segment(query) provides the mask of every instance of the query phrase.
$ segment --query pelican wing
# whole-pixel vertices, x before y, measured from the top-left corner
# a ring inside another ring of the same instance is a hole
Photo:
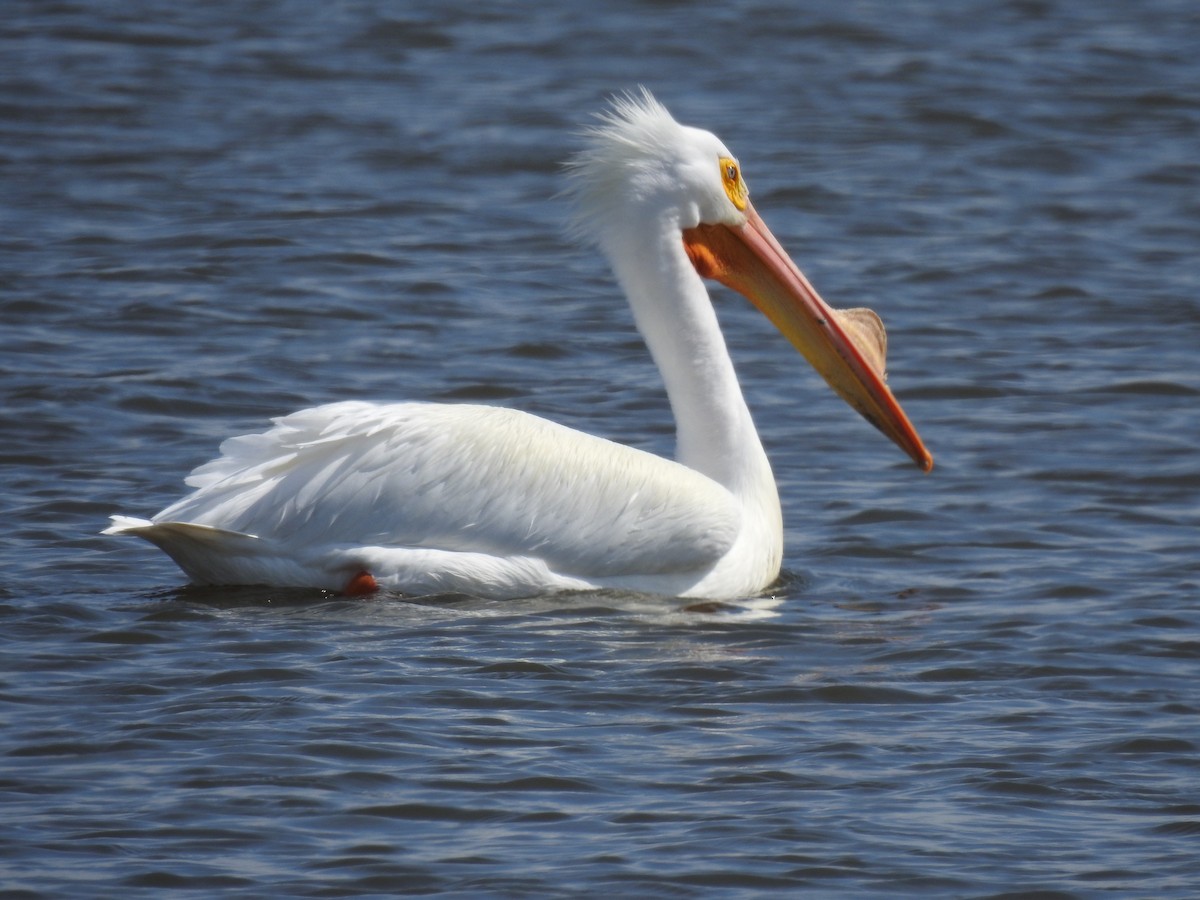
[[[421,548],[542,559],[550,569],[583,578],[695,571],[718,561],[739,534],[741,512],[730,492],[710,479],[675,462],[573,430],[522,412],[497,407],[411,403],[386,405],[346,402],[304,410],[280,419],[267,432],[227,439],[220,457],[194,471],[187,482],[198,490],[155,516],[155,523],[184,522],[255,536],[295,547],[363,546]]]

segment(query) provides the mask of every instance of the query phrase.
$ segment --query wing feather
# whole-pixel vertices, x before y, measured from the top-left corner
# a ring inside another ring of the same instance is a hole
[[[509,409],[483,406],[406,403],[385,405],[349,402],[308,409],[277,420],[269,431],[225,440],[221,457],[196,469],[187,482],[198,490],[155,516],[155,522],[182,521],[261,536],[300,547],[367,546],[422,548],[541,558],[555,571],[587,577],[696,570],[719,559],[731,546],[740,528],[739,507],[725,488],[680,464]]]

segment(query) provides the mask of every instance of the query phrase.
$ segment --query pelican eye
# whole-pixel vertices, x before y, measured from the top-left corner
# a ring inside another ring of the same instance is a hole
[[[736,160],[723,156],[719,161],[724,189],[729,199],[739,211],[745,210],[748,204],[748,190],[740,172],[740,168]]]

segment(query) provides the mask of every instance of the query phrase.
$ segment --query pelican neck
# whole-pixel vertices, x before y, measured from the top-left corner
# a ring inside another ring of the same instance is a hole
[[[773,485],[773,477],[730,358],[709,293],[684,251],[681,229],[671,222],[614,229],[615,236],[604,247],[634,315],[635,321],[662,376],[676,422],[676,460],[708,476],[737,493],[760,488],[765,477]]]

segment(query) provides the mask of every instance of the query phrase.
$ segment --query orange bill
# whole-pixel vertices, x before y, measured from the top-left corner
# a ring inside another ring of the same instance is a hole
[[[885,336],[879,318],[868,310],[835,311],[825,303],[778,242],[747,200],[744,224],[738,226],[701,224],[682,233],[687,253],[701,276],[714,279],[744,295],[789,339],[838,395],[893,441],[925,472],[931,471],[934,460],[884,381]]]

